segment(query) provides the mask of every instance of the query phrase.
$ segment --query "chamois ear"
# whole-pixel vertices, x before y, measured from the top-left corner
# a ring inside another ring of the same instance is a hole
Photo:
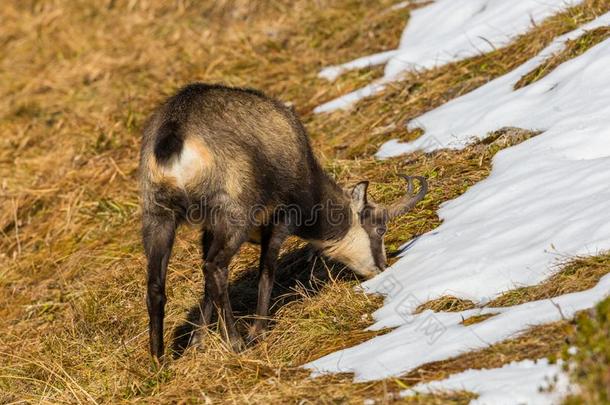
[[[367,202],[367,191],[369,183],[368,181],[361,181],[354,186],[351,192],[351,197],[354,204],[356,208],[357,212],[361,212],[364,208]]]

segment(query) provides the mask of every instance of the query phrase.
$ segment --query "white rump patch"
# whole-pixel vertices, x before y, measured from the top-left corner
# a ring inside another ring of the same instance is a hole
[[[174,179],[179,187],[184,188],[198,178],[205,168],[205,161],[198,150],[194,147],[189,142],[185,142],[178,158],[171,160],[168,166],[163,169],[163,175]]]

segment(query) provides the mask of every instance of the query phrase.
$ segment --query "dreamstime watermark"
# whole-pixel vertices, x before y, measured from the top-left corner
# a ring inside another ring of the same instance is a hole
[[[405,325],[415,324],[414,331],[422,334],[430,345],[434,344],[447,330],[446,326],[432,313],[425,315],[416,313],[416,311],[423,303],[412,293],[409,292],[394,305],[394,309],[399,316],[403,319]],[[379,292],[385,295],[396,296],[400,294],[404,291],[404,287],[397,278],[392,275],[387,275],[384,279],[378,289]]]
[[[418,144],[418,147],[422,150],[428,152],[446,147],[443,143],[440,142],[437,138],[432,135],[428,135],[424,134]]]
[[[231,202],[225,202],[209,204],[204,196],[198,201],[185,202],[182,207],[177,213],[187,223],[193,225],[205,224],[211,226],[218,224],[227,225],[233,227],[263,227],[272,225],[289,224],[295,227],[310,227],[322,222],[329,227],[350,223],[352,219],[349,206],[328,200],[324,203],[314,204],[307,208],[297,204],[280,204],[270,209],[267,205],[257,204],[250,206],[245,210]],[[175,209],[169,210],[163,202],[154,201],[154,205],[171,211],[175,213]]]

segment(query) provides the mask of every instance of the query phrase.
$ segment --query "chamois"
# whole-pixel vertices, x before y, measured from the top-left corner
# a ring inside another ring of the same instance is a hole
[[[232,258],[244,242],[253,241],[261,244],[258,290],[257,318],[249,332],[253,340],[265,329],[278,254],[283,241],[291,234],[308,241],[326,255],[345,264],[360,276],[370,278],[386,268],[386,258],[383,240],[387,221],[412,209],[427,193],[427,183],[423,177],[415,177],[420,183],[420,191],[414,195],[412,177],[404,176],[408,183],[407,193],[395,203],[387,207],[376,204],[367,197],[368,181],[362,181],[348,191],[342,189],[322,168],[315,158],[306,131],[292,109],[256,90],[195,83],[186,86],[159,106],[148,120],[143,131],[140,162],[143,242],[147,261],[147,301],[151,355],[158,360],[163,354],[163,327],[166,273],[177,226],[187,221],[201,226],[205,277],[199,324],[208,325],[215,307],[226,339],[234,350],[243,349],[243,341],[236,328],[228,293],[228,268]]]

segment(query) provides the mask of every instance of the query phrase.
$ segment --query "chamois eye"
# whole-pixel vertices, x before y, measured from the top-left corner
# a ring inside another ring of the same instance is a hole
[[[386,228],[384,227],[378,227],[377,229],[376,227],[376,232],[378,236],[382,237],[386,232]]]

